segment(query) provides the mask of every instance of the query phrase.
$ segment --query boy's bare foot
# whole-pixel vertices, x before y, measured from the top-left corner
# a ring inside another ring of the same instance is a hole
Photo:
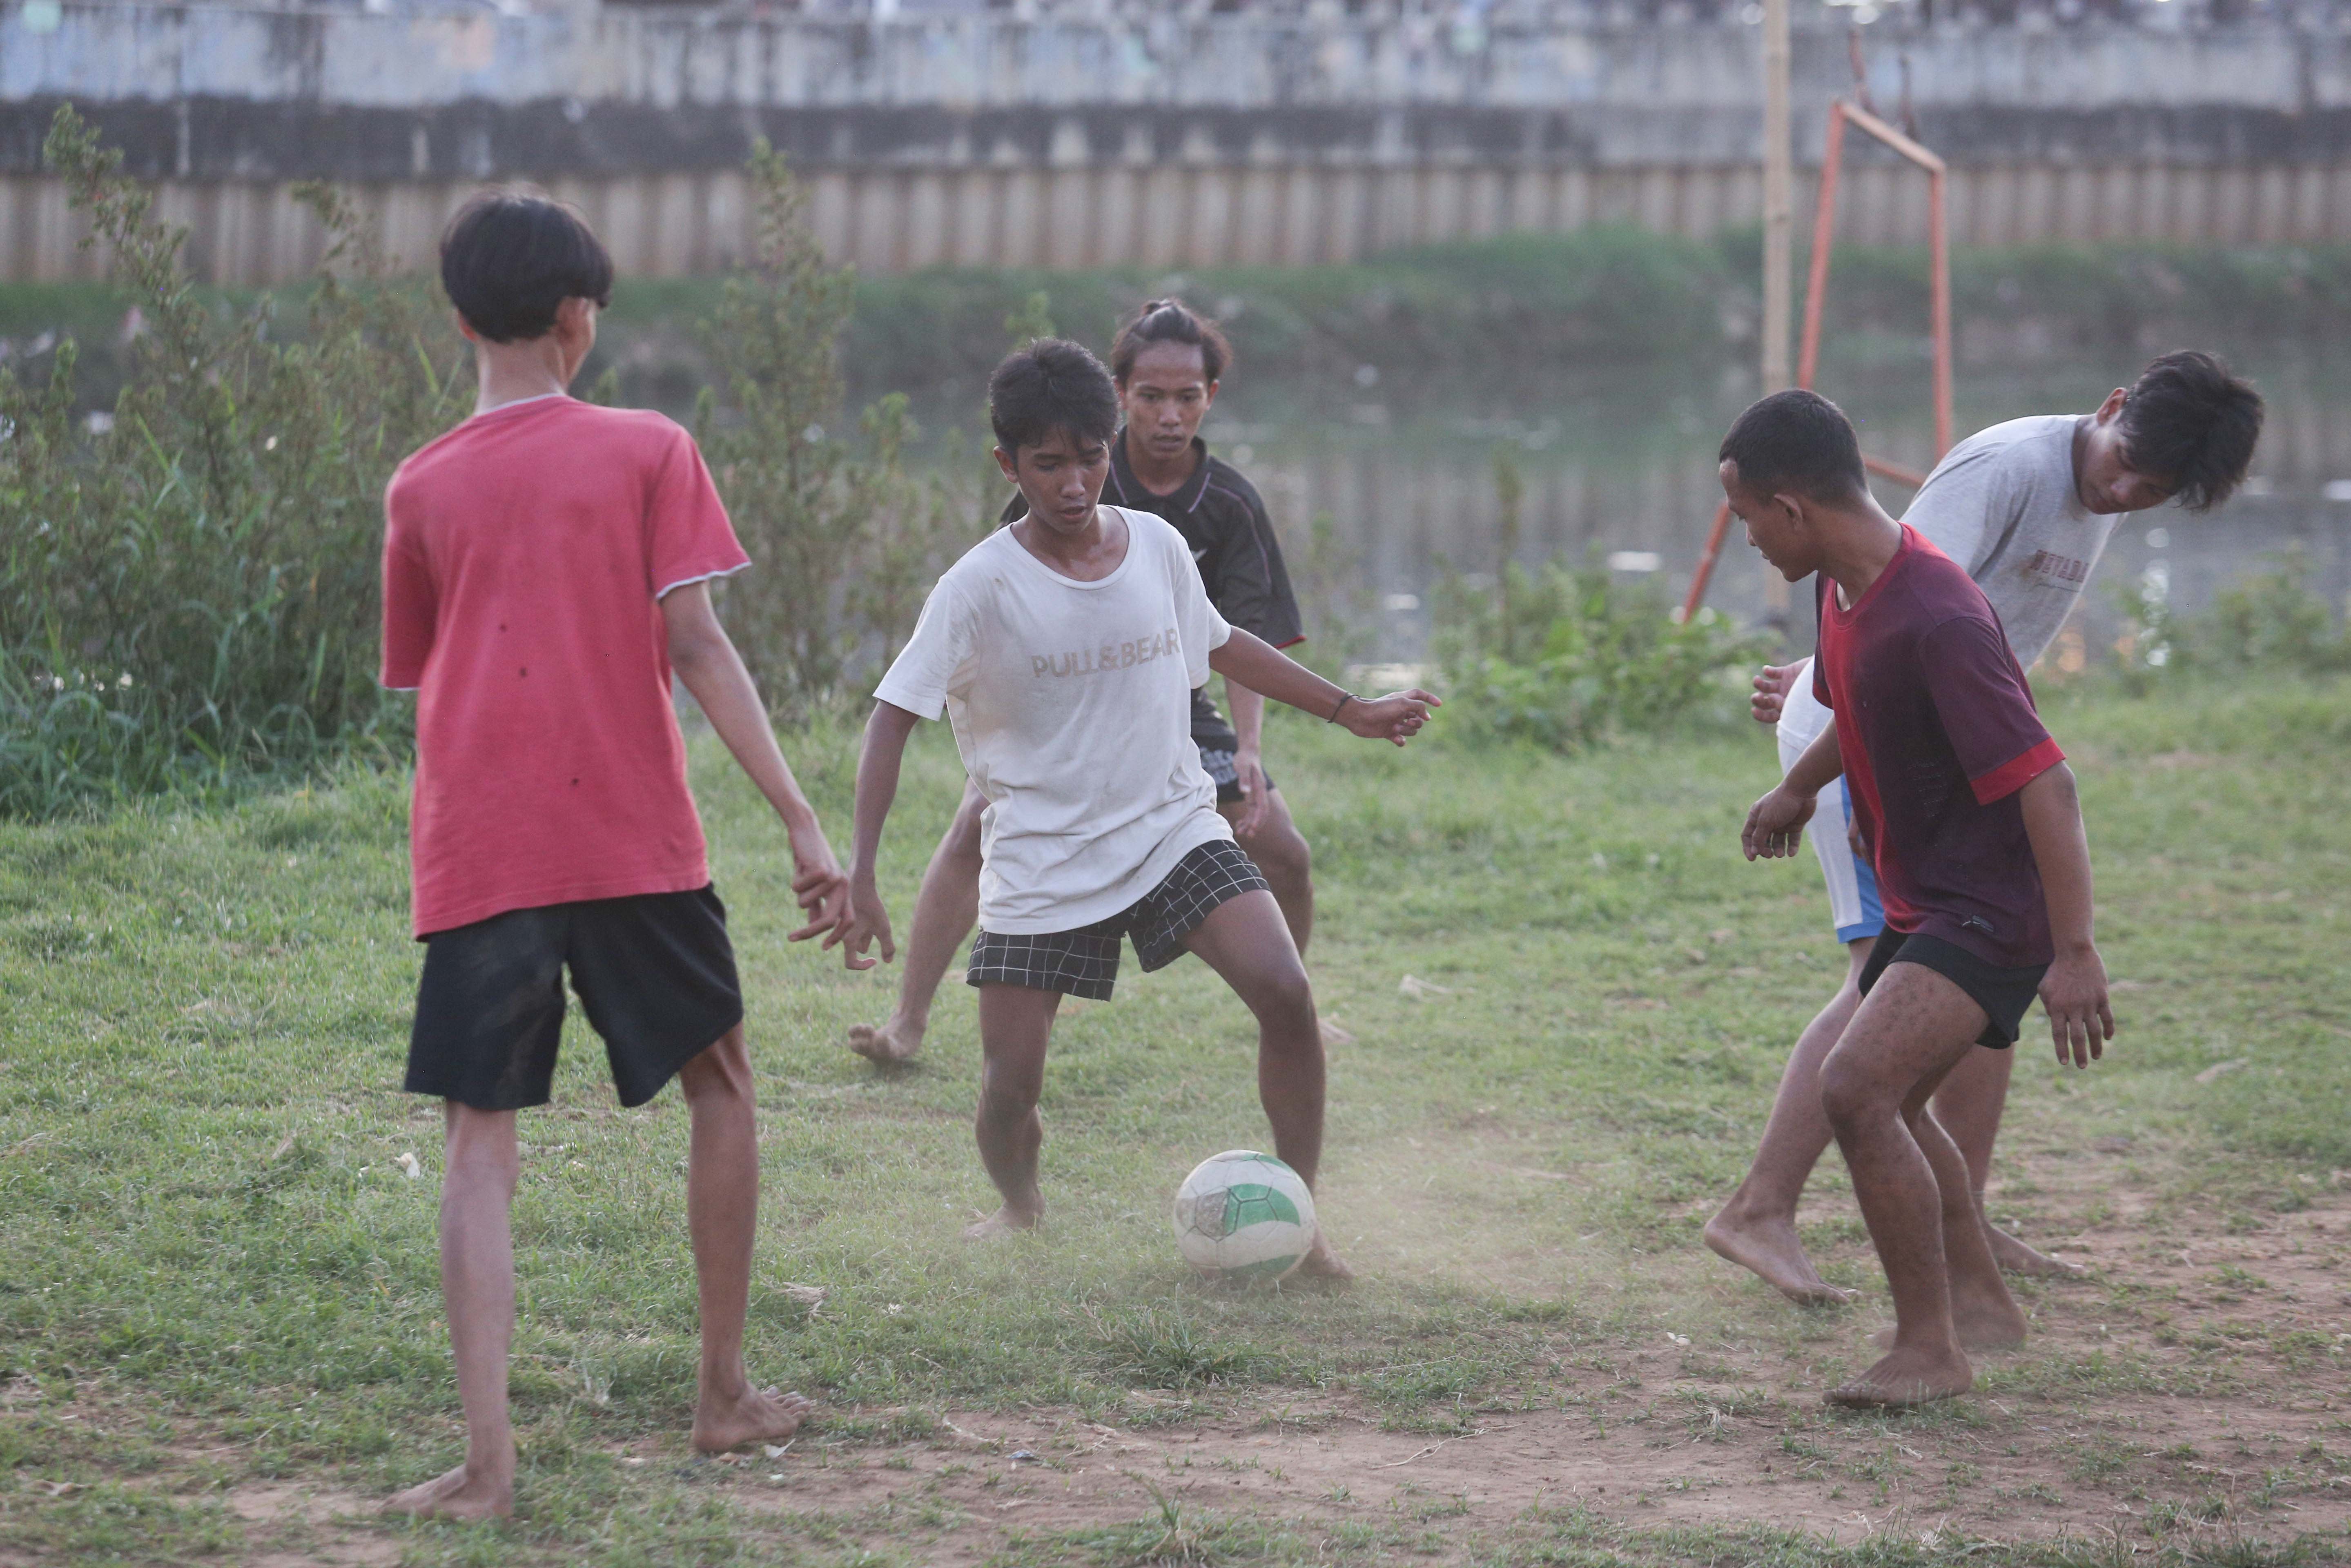
[[[1355,1036],[1334,1019],[1322,1019],[1318,1020],[1318,1030],[1322,1041],[1326,1047],[1350,1045],[1355,1042]]]
[[[2012,1302],[1970,1305],[1955,1301],[1952,1309],[1954,1331],[1961,1348],[1970,1353],[2015,1350],[2027,1339],[2028,1322]],[[1870,1342],[1878,1348],[1891,1352],[1896,1343],[1896,1329],[1890,1325],[1872,1333]]]
[[[476,1477],[463,1464],[433,1479],[401,1491],[381,1505],[381,1513],[423,1519],[433,1518],[469,1521],[510,1517],[513,1511],[513,1485],[510,1472],[506,1478]]]
[[[812,1416],[813,1403],[797,1393],[782,1393],[778,1389],[754,1390],[747,1386],[739,1393],[727,1397],[705,1392],[698,1401],[690,1437],[695,1450],[709,1454],[722,1453],[752,1442],[778,1443],[791,1438]]]
[[[2082,1278],[2087,1273],[2085,1268],[2042,1252],[1996,1227],[1987,1226],[1994,1259],[2003,1272],[2038,1278]]]
[[[1000,1239],[1027,1231],[1036,1227],[1041,1218],[1041,1212],[1018,1211],[1007,1206],[972,1224],[963,1231],[964,1239],[970,1241],[987,1241]]]
[[[1825,1393],[1825,1403],[1853,1408],[1906,1408],[1966,1393],[1972,1385],[1972,1372],[1963,1354],[1954,1353],[1946,1358],[1926,1354],[1898,1351],[1883,1358],[1857,1379]]]
[[[1354,1271],[1332,1249],[1325,1235],[1318,1227],[1314,1242],[1294,1272],[1296,1276],[1332,1281],[1346,1281],[1354,1279]]]
[[[1841,1305],[1855,1301],[1856,1293],[1830,1285],[1818,1275],[1804,1250],[1792,1224],[1783,1218],[1752,1218],[1737,1215],[1728,1207],[1707,1224],[1702,1235],[1706,1244],[1718,1255],[1753,1272],[1793,1301],[1802,1305]]]
[[[888,1020],[879,1028],[864,1025],[852,1026],[848,1032],[848,1045],[858,1054],[878,1063],[894,1063],[908,1061],[917,1054],[926,1032],[926,1020],[910,1018],[902,1012],[893,1012]]]

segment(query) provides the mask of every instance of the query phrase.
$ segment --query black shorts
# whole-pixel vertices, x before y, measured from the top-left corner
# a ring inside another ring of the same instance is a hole
[[[1239,803],[1243,799],[1237,770],[1237,754],[1234,750],[1215,748],[1203,745],[1199,752],[1201,765],[1216,786],[1217,801],[1220,807]],[[1268,772],[1264,777],[1265,788],[1270,791],[1277,787]]]
[[[969,985],[1011,984],[1101,1001],[1111,998],[1121,959],[1121,936],[1132,937],[1145,973],[1164,967],[1184,953],[1183,940],[1219,904],[1244,893],[1270,888],[1251,860],[1231,840],[1216,840],[1190,850],[1161,883],[1124,912],[1083,928],[1055,934],[997,935],[981,929],[973,945],[967,978]]]
[[[1889,965],[1897,962],[1918,964],[1949,978],[1985,1011],[1989,1021],[1977,1044],[1996,1049],[2011,1048],[2018,1038],[2022,1022],[2034,999],[2048,965],[1997,967],[1954,944],[1926,935],[1906,935],[1888,929],[1877,936],[1857,982],[1860,994],[1866,996]]]
[[[695,891],[573,903],[507,912],[478,923],[430,935],[420,984],[404,1088],[490,1112],[548,1103],[566,1006],[564,971],[604,1045],[621,1103],[632,1107],[649,1102],[680,1068],[742,1021],[741,994],[723,904],[710,885]]]

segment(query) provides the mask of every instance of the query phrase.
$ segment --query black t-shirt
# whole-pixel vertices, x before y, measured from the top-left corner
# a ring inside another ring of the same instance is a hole
[[[1259,637],[1277,648],[1304,641],[1301,620],[1279,543],[1259,492],[1236,469],[1208,453],[1203,439],[1193,442],[1197,463],[1191,477],[1170,496],[1154,495],[1136,479],[1128,463],[1123,428],[1112,442],[1111,473],[1102,498],[1110,504],[1158,515],[1176,528],[1190,548],[1210,601],[1228,622]],[[1193,693],[1192,737],[1204,750],[1237,749],[1238,736],[1202,686]],[[1016,491],[1001,515],[1001,522],[1011,523],[1027,514],[1026,500]]]

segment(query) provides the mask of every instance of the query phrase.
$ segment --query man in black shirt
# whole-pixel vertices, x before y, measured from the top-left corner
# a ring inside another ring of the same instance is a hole
[[[1236,469],[1210,455],[1197,433],[1232,355],[1217,325],[1171,298],[1147,303],[1114,338],[1110,361],[1126,423],[1113,444],[1104,503],[1155,513],[1177,528],[1190,547],[1210,599],[1226,621],[1281,648],[1304,640],[1300,613],[1279,545],[1259,493]],[[1228,682],[1233,716],[1228,723],[1203,686],[1193,693],[1192,737],[1240,845],[1267,878],[1301,956],[1310,939],[1313,908],[1310,852],[1260,759],[1264,697]],[[893,1015],[883,1027],[856,1026],[849,1031],[852,1049],[877,1061],[906,1061],[919,1050],[935,991],[977,918],[982,799],[970,788],[925,873],[909,936],[900,992]],[[1018,521],[1026,505],[1016,494],[1000,520]]]

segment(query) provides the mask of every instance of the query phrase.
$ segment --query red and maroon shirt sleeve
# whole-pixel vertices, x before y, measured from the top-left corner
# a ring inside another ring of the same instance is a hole
[[[736,572],[751,564],[737,538],[698,446],[684,428],[672,427],[673,443],[652,482],[647,500],[649,591],[656,600],[680,586]]]
[[[1980,804],[1990,804],[2011,794],[2064,759],[2064,754],[2040,721],[2028,686],[1999,626],[1989,618],[1970,615],[1943,622],[1924,634],[1920,650],[1923,666],[1933,673],[1929,689],[1943,729]]]
[[[420,688],[435,636],[438,616],[437,596],[431,573],[412,526],[402,517],[395,483],[386,498],[387,526],[382,564],[382,631],[380,683],[393,691]]]

